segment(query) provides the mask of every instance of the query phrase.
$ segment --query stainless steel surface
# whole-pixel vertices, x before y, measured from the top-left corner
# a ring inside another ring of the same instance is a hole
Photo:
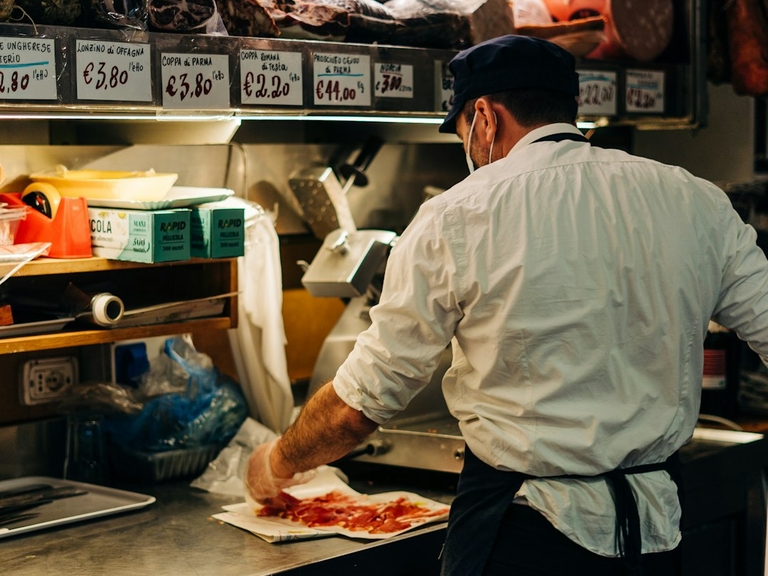
[[[380,269],[396,236],[394,232],[375,230],[350,231],[337,229],[326,236],[321,247],[301,280],[305,288],[315,297],[331,296],[336,297],[358,297],[365,293],[374,276]]]
[[[24,477],[0,482],[0,492],[8,490],[18,490],[37,485],[46,484],[54,488],[70,488],[85,492],[69,498],[55,500],[30,509],[34,516],[3,526],[0,530],[0,538],[10,538],[15,536],[93,518],[101,517],[137,509],[150,505],[155,501],[154,497],[129,491],[119,490],[102,486],[47,477]]]
[[[156,495],[157,503],[140,511],[0,541],[0,565],[5,576],[59,576],[63,574],[76,574],[80,576],[169,576],[184,575],[207,576],[262,576],[270,574],[352,574],[353,570],[338,567],[345,565],[367,566],[367,558],[385,554],[388,559],[385,563],[371,561],[371,567],[362,569],[366,575],[404,574],[419,563],[419,543],[430,542],[430,550],[423,551],[436,561],[445,524],[436,524],[383,541],[358,541],[340,537],[279,544],[270,544],[247,532],[212,519],[211,515],[220,512],[222,505],[242,501],[236,498],[192,490],[185,482],[147,487],[127,487]],[[357,490],[372,490],[366,481],[363,485],[352,484]],[[329,567],[329,571],[314,570],[318,563]],[[424,494],[434,499],[440,498],[434,494]],[[383,491],[388,487],[381,485],[379,491]],[[451,501],[443,495],[442,501]]]

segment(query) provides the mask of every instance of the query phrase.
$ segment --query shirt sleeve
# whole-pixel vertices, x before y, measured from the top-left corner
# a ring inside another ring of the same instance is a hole
[[[384,423],[407,406],[411,399],[427,385],[452,337],[462,314],[456,284],[462,258],[460,238],[452,248],[442,229],[456,230],[448,211],[437,211],[437,202],[431,201],[425,204],[393,248],[387,264],[380,301],[371,311],[371,327],[359,335],[352,352],[334,377],[334,388],[341,399],[377,423]]]
[[[722,229],[726,231],[723,243],[725,252],[720,295],[713,316],[715,321],[735,331],[761,358],[768,367],[768,263],[764,252],[756,243],[756,231],[750,226],[745,224],[729,204],[725,206],[721,205],[721,217]]]

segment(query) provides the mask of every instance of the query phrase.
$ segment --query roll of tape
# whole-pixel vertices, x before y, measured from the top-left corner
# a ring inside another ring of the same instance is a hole
[[[52,219],[56,217],[61,198],[60,194],[56,188],[50,184],[42,182],[34,182],[26,187],[22,194],[22,201],[36,210]]]
[[[124,311],[124,305],[121,299],[109,293],[99,293],[94,296],[91,301],[91,310],[94,322],[99,325],[104,326],[110,326],[115,324],[122,318]]]

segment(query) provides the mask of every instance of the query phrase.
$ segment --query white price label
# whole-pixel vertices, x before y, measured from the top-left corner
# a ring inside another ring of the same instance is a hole
[[[241,104],[270,104],[299,106],[303,105],[302,84],[302,54],[297,52],[289,52],[250,50],[241,50],[240,55],[241,85]]]
[[[152,102],[151,78],[151,62],[150,45],[140,44],[86,40],[76,40],[76,55],[77,97],[82,100],[125,101]]]
[[[163,107],[171,109],[227,109],[230,105],[229,59],[227,55],[195,54],[170,54],[162,54],[161,60],[163,95]]]
[[[375,70],[375,96],[379,97],[402,98],[414,98],[413,66],[393,63],[376,63],[374,68]]]
[[[55,49],[55,40],[51,39],[25,38],[0,38],[0,100],[56,100],[58,96],[56,80]]]
[[[371,90],[370,57],[366,55],[323,53],[317,53],[313,55],[314,93],[314,101],[315,105],[331,106],[341,104],[348,106],[371,106]]]
[[[616,86],[617,78],[616,72],[604,71],[591,71],[579,70],[579,114],[592,115],[614,116],[617,112]]]
[[[448,112],[452,107],[454,99],[454,79],[448,67],[448,63],[440,61],[435,61],[435,78],[437,89],[436,100],[436,110],[442,112]]]
[[[660,71],[636,70],[627,70],[626,75],[626,108],[627,112],[643,113],[664,113],[664,72]]]

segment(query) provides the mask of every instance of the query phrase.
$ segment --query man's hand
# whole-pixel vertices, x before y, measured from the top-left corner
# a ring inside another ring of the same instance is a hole
[[[280,477],[275,474],[272,464],[272,453],[279,439],[279,437],[269,442],[258,445],[250,456],[244,480],[246,495],[251,497],[255,501],[265,505],[275,506],[280,508],[284,507],[284,500],[278,497],[285,488],[309,481],[315,474],[315,470],[294,474],[289,477]]]

